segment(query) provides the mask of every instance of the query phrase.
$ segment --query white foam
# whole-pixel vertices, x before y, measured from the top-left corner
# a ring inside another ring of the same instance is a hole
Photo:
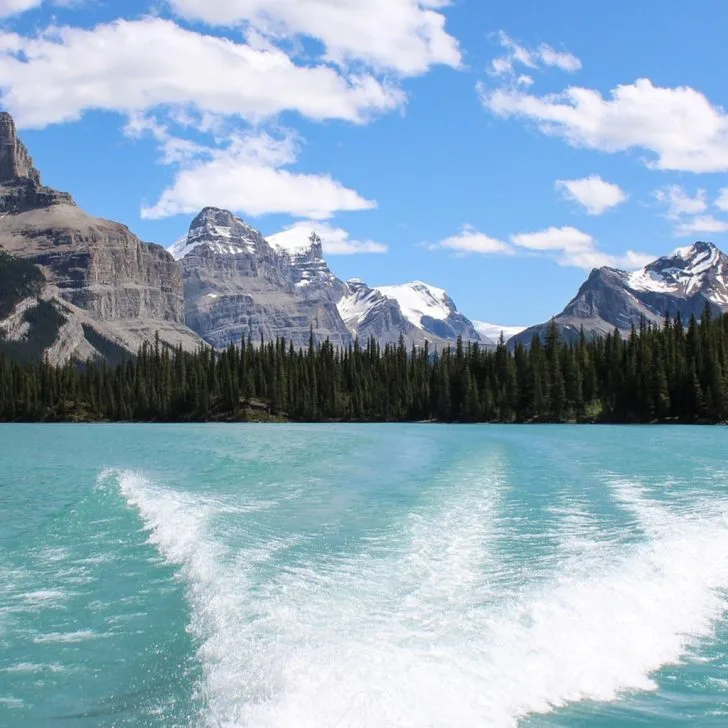
[[[725,613],[728,582],[728,530],[723,503],[707,500],[688,509],[660,505],[638,488],[618,482],[614,487],[615,498],[634,520],[638,542],[616,542],[581,503],[556,516],[562,519],[553,535],[562,542],[556,559],[538,581],[528,573],[517,591],[503,586],[513,575],[504,572],[502,492],[507,487],[497,467],[453,473],[450,488],[438,492],[443,500],[416,509],[391,532],[373,533],[365,551],[292,562],[259,584],[252,578],[257,568],[292,541],[273,539],[232,554],[209,527],[220,504],[153,485],[138,474],[121,473],[120,490],[143,517],[154,545],[181,570],[192,608],[191,631],[199,640],[205,679],[202,689],[210,726],[325,728],[344,725],[351,728],[489,725],[498,728],[515,728],[526,715],[548,712],[577,700],[614,701],[626,692],[655,690],[654,671],[687,658],[693,645],[712,636],[717,622]]]
[[[68,670],[59,664],[55,663],[37,663],[24,662],[11,665],[6,667],[0,668],[0,672],[11,673],[32,673],[32,674],[45,672],[58,673],[64,672]]]
[[[97,638],[102,636],[91,630],[79,630],[70,632],[56,632],[39,635],[33,638],[33,642],[41,644],[46,643],[72,643],[81,642]]]
[[[39,590],[30,592],[26,592],[21,595],[24,601],[34,603],[55,603],[66,600],[71,595],[67,592],[59,590],[50,590]]]

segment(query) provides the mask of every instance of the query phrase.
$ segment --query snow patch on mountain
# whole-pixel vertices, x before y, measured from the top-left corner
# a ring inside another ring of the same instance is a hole
[[[404,317],[417,328],[424,329],[423,318],[427,317],[440,320],[446,320],[452,312],[451,306],[445,290],[432,286],[420,281],[415,281],[410,283],[393,286],[382,286],[374,289],[384,296],[397,302]]]
[[[362,323],[373,309],[383,300],[383,296],[378,290],[368,288],[364,282],[358,279],[351,279],[347,283],[349,293],[340,299],[337,305],[340,316],[351,331],[356,331],[357,327]]]
[[[507,341],[528,328],[523,326],[505,326],[477,321],[472,321],[474,328],[483,336],[493,341],[498,342],[500,338],[501,333],[503,333],[504,341]]]
[[[257,249],[260,239],[260,233],[238,218],[234,218],[230,213],[212,208],[206,208],[194,221],[188,233],[166,249],[176,260],[180,260],[201,245],[206,244],[212,252],[219,254],[232,255],[243,253],[254,253]],[[227,219],[231,220],[229,225],[218,221]]]
[[[669,255],[653,262],[644,268],[627,275],[626,283],[632,290],[684,296],[690,296],[701,289],[705,289],[706,297],[715,303],[724,304],[726,300],[726,286],[724,256],[712,243],[699,242],[689,246],[677,248]]]
[[[301,255],[305,255],[309,254],[312,248],[311,236],[314,230],[301,227],[295,226],[275,234],[271,235],[266,238],[268,242],[273,248],[279,252],[285,253],[293,257]]]

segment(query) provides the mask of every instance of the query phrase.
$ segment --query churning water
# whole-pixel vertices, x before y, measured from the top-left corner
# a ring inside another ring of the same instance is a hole
[[[310,728],[395,728],[594,726],[724,726],[728,724],[728,448],[723,428],[347,426],[99,426],[0,426],[0,726],[79,726]]]

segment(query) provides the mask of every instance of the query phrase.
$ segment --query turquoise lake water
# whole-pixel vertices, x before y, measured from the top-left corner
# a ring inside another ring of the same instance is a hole
[[[422,426],[0,425],[0,726],[291,728],[651,727],[728,726],[728,428]]]

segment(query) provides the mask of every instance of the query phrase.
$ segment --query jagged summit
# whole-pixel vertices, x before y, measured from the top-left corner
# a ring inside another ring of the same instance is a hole
[[[728,303],[728,257],[712,243],[699,241],[690,246],[679,248],[667,256],[659,258],[640,270],[627,274],[626,281],[628,286],[635,291],[670,295],[688,298],[701,294],[711,303],[722,306]]]
[[[267,244],[260,233],[228,210],[207,206],[192,221],[188,233],[174,243],[168,250],[176,260],[180,260],[197,249],[206,250],[216,254],[231,255],[242,253],[255,253]]]
[[[27,149],[18,136],[14,118],[7,112],[0,112],[0,213],[16,213],[45,208],[58,204],[75,205],[71,195],[42,185],[39,171],[34,167],[32,159]]]
[[[30,179],[36,185],[41,186],[40,172],[33,166],[33,161],[23,143],[18,137],[15,123],[13,117],[7,112],[0,112],[0,182],[22,178]]]

